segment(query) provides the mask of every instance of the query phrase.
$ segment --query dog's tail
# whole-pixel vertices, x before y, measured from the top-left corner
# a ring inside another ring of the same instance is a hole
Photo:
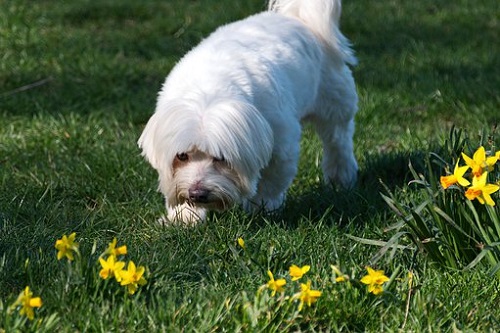
[[[294,17],[302,21],[315,34],[320,38],[327,48],[334,52],[332,54],[340,55],[343,61],[352,65],[356,65],[357,61],[346,37],[340,31],[339,26],[339,22],[341,14],[341,0],[269,0],[268,10],[280,13],[287,16]]]

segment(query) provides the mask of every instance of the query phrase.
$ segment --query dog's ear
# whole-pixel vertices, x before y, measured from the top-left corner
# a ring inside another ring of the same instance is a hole
[[[195,144],[196,132],[196,119],[193,115],[193,106],[186,102],[176,101],[166,101],[160,100],[158,104],[155,112],[149,120],[138,141],[138,145],[142,150],[142,154],[155,169],[159,171],[166,172],[171,170],[173,160],[176,154],[186,152],[193,148]]]
[[[138,145],[142,150],[142,154],[146,159],[155,169],[159,169],[159,157],[156,152],[155,141],[155,133],[159,124],[159,113],[154,113],[149,120],[144,129],[138,141]]]
[[[264,168],[268,163],[271,157],[274,143],[273,133],[270,124],[254,106],[246,101],[221,99],[211,103],[204,111],[206,116],[204,121],[203,142],[199,142],[199,147],[203,150],[214,156],[221,155],[225,157],[226,161],[236,169],[246,174],[254,173]]]
[[[253,105],[243,100],[220,99],[209,102],[204,111],[205,117],[203,127],[203,140],[197,143],[199,148],[213,156],[224,156],[225,160],[238,174],[243,187],[247,193],[253,194],[256,190],[257,183],[260,178],[260,171],[268,165],[272,155],[274,144],[274,138],[272,129],[269,123]]]

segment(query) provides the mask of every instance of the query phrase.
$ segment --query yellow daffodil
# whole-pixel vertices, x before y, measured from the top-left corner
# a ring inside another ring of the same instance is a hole
[[[413,287],[414,275],[412,271],[409,271],[407,275],[408,284],[409,288],[412,288]]]
[[[311,282],[312,281],[308,280],[307,284],[305,284],[301,283],[301,292],[295,296],[300,299],[300,302],[298,310],[301,311],[305,303],[310,307],[312,303],[316,302],[318,298],[322,295],[322,292],[318,290],[312,290],[311,287]]]
[[[125,265],[125,263],[121,261],[116,261],[115,257],[114,255],[110,255],[107,259],[107,260],[102,259],[104,258],[99,258],[99,261],[102,267],[102,268],[99,274],[101,278],[106,279],[110,277],[114,276],[117,282],[120,282],[122,278],[121,277],[120,273],[123,269]]]
[[[310,266],[308,265],[304,265],[306,266],[299,267],[296,265],[291,265],[289,269],[289,273],[292,278],[292,281],[295,281],[299,279],[310,270]]]
[[[58,261],[64,257],[65,257],[70,261],[74,260],[74,258],[73,253],[78,251],[78,243],[75,242],[76,233],[74,232],[68,236],[64,235],[61,239],[56,240],[55,247],[58,251],[57,256]]]
[[[458,165],[458,160],[457,162],[452,175],[446,176],[441,176],[440,181],[443,188],[446,189],[452,185],[458,183],[463,186],[469,186],[470,182],[466,179],[463,176],[468,169],[470,169],[468,165],[460,167]]]
[[[123,286],[127,286],[129,294],[133,294],[137,291],[138,285],[145,285],[147,282],[143,276],[145,269],[142,265],[136,268],[136,266],[133,262],[134,261],[130,261],[126,270],[122,270],[118,271],[121,280],[120,283]]]
[[[472,200],[476,199],[482,204],[487,204],[491,206],[495,206],[495,202],[493,200],[490,195],[495,192],[499,190],[500,186],[492,184],[486,184],[487,178],[487,172],[485,172],[479,177],[474,177],[473,179],[472,186],[468,188],[465,194],[468,200]]]
[[[332,272],[334,276],[335,280],[335,282],[342,282],[346,281],[349,277],[341,272],[339,268],[336,266],[335,265],[331,265]]]
[[[238,245],[243,249],[245,249],[245,240],[244,242],[243,237],[242,239],[241,237],[237,239]]]
[[[281,279],[275,280],[273,275],[271,271],[268,270],[267,273],[270,279],[267,284],[268,288],[272,290],[272,292],[271,296],[276,296],[274,295],[278,292],[283,292],[284,290],[284,286],[286,285],[286,281],[285,279]]]
[[[486,157],[486,152],[484,147],[480,146],[474,154],[472,158],[468,157],[465,153],[462,153],[462,156],[465,162],[472,170],[472,172],[475,177],[479,177],[486,171],[492,171],[493,167],[499,158],[497,155],[488,157]]]
[[[109,243],[108,247],[105,252],[105,254],[106,254],[117,257],[119,255],[123,255],[127,254],[127,246],[125,245],[118,247],[116,247],[117,243],[117,239],[115,237],[111,243]]]
[[[364,284],[368,285],[368,292],[370,292],[376,295],[377,295],[383,292],[383,287],[382,287],[385,282],[389,281],[388,277],[384,275],[384,271],[380,270],[374,270],[370,267],[366,267],[367,271],[368,271],[368,275],[364,276],[360,281]]]
[[[32,297],[33,293],[30,291],[29,286],[26,286],[23,292],[21,292],[15,302],[12,306],[14,308],[21,305],[20,312],[21,315],[26,315],[30,321],[34,319],[34,308],[40,308],[42,305],[42,301],[40,297]]]

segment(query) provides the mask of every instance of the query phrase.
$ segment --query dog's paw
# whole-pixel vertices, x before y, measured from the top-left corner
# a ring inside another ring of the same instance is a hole
[[[352,189],[355,185],[357,181],[358,173],[358,166],[356,161],[354,157],[343,161],[328,165],[323,165],[324,169],[324,175],[326,183],[331,183],[339,185],[345,189]]]
[[[243,207],[248,213],[266,212],[266,213],[279,211],[283,206],[285,201],[286,195],[285,193],[282,193],[277,196],[273,198],[265,198],[261,196],[257,195],[251,199],[243,201]]]
[[[186,204],[176,206],[167,208],[167,216],[162,216],[158,221],[159,224],[166,226],[194,226],[206,219],[207,211],[203,208],[193,207]]]

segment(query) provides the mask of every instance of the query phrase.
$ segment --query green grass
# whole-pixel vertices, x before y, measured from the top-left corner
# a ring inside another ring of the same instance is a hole
[[[481,269],[465,272],[436,267],[423,253],[401,248],[374,260],[381,247],[350,239],[348,235],[385,242],[394,234],[386,229],[399,220],[381,199],[380,179],[402,200],[419,197],[419,192],[407,184],[411,177],[407,162],[422,170],[424,156],[442,146],[452,124],[466,128],[474,140],[500,120],[498,19],[497,0],[421,1],[345,1],[342,22],[343,32],[352,40],[361,64],[353,70],[361,99],[354,145],[360,164],[360,186],[348,193],[323,187],[317,162],[321,150],[316,136],[306,127],[298,177],[291,188],[283,214],[275,216],[247,216],[239,208],[209,217],[207,223],[191,229],[158,226],[155,221],[164,212],[163,199],[156,191],[157,174],[141,157],[135,142],[155,106],[157,92],[175,61],[216,27],[264,9],[263,0],[238,2],[222,0],[190,1],[38,1],[4,0],[0,4],[0,331],[96,332],[125,331],[149,332],[270,331],[396,331],[404,325],[404,331],[500,331],[499,282]],[[147,267],[147,284],[131,297],[119,286],[99,280],[98,256],[115,236],[129,248],[128,258]],[[297,304],[280,298],[269,298],[267,291],[256,297],[257,289],[268,281],[267,270],[282,278],[291,264],[312,265],[307,277],[323,293],[317,303],[297,314]],[[8,308],[27,284],[44,303],[30,323]],[[369,263],[394,278],[382,296],[369,295],[359,281]],[[56,260],[55,239],[76,231],[82,260],[70,266]],[[350,284],[332,284],[331,264],[339,265],[350,278]],[[409,270],[415,273],[415,287],[409,299],[405,279]],[[248,251],[238,248],[237,237],[244,238]]]

